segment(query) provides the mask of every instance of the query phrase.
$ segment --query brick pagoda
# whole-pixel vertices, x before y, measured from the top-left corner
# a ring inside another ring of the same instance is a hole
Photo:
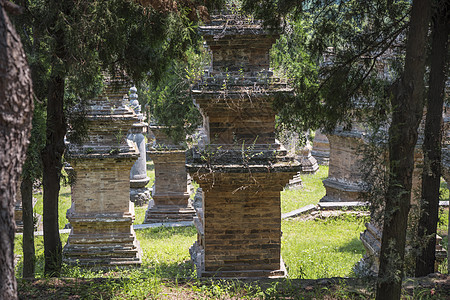
[[[67,243],[63,251],[63,258],[66,263],[84,266],[103,267],[108,267],[132,265],[141,265],[141,251],[132,226],[134,218],[134,206],[130,199],[130,169],[140,155],[135,143],[127,140],[127,132],[138,119],[132,109],[124,105],[123,98],[128,89],[121,79],[115,79],[108,82],[102,94],[89,102],[86,118],[88,126],[88,139],[83,145],[70,144],[68,150],[68,157],[73,168],[76,178],[72,188],[72,206],[67,212],[67,217],[72,227]]]
[[[205,75],[198,87],[192,91],[196,103],[203,116],[207,142],[203,151],[194,149],[188,156],[188,172],[203,190],[203,206],[198,211],[195,221],[198,232],[198,241],[189,249],[199,277],[234,277],[238,278],[259,277],[281,277],[287,275],[281,257],[281,222],[280,193],[291,178],[301,169],[300,164],[287,154],[286,150],[275,140],[275,112],[272,107],[273,99],[282,93],[292,93],[292,90],[269,70],[269,50],[278,37],[276,33],[270,33],[264,30],[259,21],[246,21],[234,15],[212,16],[212,22],[199,28],[212,54],[212,67],[209,73]]]
[[[173,142],[165,133],[163,126],[148,126],[155,137],[154,145],[149,149],[149,154],[153,161],[155,172],[155,182],[153,187],[152,196],[153,201],[149,201],[149,206],[145,218],[144,223],[157,223],[172,222],[193,221],[195,211],[192,205],[189,201],[189,196],[187,185],[187,174],[185,165],[186,159],[185,150]]]

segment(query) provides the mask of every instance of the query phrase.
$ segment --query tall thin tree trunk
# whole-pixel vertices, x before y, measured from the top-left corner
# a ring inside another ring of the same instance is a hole
[[[445,2],[436,7],[436,11],[433,16],[430,75],[427,103],[427,111],[425,129],[425,136],[423,145],[424,161],[424,167],[422,177],[422,190],[421,213],[418,226],[418,239],[425,242],[425,247],[421,248],[420,254],[416,258],[415,276],[419,277],[434,273],[436,240],[437,227],[439,208],[439,195],[441,172],[441,146],[442,134],[441,130],[445,83],[446,79],[446,65],[448,46],[448,41],[450,30],[449,13],[450,5],[449,1],[439,1]]]
[[[404,261],[407,223],[410,203],[414,162],[414,150],[418,137],[417,129],[423,113],[424,81],[426,47],[429,18],[430,4],[429,0],[414,0],[412,6],[410,25],[407,42],[404,72],[398,84],[392,102],[392,121],[389,130],[389,183],[386,198],[379,271],[376,295],[376,300],[400,299]]]
[[[0,299],[17,299],[17,288],[14,273],[14,235],[15,231],[14,212],[14,203],[17,191],[17,184],[25,158],[31,126],[33,104],[32,99],[32,87],[31,76],[19,36],[13,27],[4,10],[11,4],[3,0],[0,0]]]
[[[21,187],[22,200],[23,220],[23,275],[22,273],[23,278],[34,278],[35,274],[35,253],[34,236],[33,203],[33,183],[29,177],[23,177]]]
[[[45,274],[49,276],[59,276],[61,268],[62,254],[62,247],[59,233],[58,210],[58,205],[62,164],[62,157],[65,148],[64,143],[64,138],[66,131],[66,127],[63,109],[64,87],[64,79],[60,76],[52,74],[50,79],[47,109],[47,140],[46,145],[42,152],[43,172],[43,220],[44,238]]]

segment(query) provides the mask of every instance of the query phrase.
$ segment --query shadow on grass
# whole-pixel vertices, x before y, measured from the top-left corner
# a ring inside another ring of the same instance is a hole
[[[154,164],[148,164],[147,162],[146,169],[149,171],[153,171],[154,169]]]
[[[150,278],[158,278],[162,280],[176,281],[181,280],[191,279],[196,277],[193,265],[190,260],[188,260],[181,263],[173,262],[159,262],[155,264],[145,264],[141,266],[142,276]]]
[[[364,247],[361,241],[357,238],[353,238],[353,239],[347,242],[343,245],[338,248],[338,252],[358,253],[359,253],[363,254],[365,250],[364,251]]]
[[[112,299],[116,292],[116,288],[112,288],[112,284],[120,286],[125,281],[122,279],[113,280],[115,279],[97,278],[92,279],[56,278],[48,278],[44,279],[18,279],[18,289],[19,299]]]

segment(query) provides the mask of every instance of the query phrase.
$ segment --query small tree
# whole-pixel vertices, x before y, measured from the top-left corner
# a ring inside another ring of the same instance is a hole
[[[206,57],[199,44],[197,44],[186,52],[186,60],[173,60],[164,75],[164,79],[157,84],[153,83],[143,84],[141,87],[141,94],[144,101],[148,103],[150,114],[150,118],[149,122],[154,122],[159,125],[167,126],[166,133],[175,143],[184,142],[186,138],[186,134],[192,134],[198,127],[201,123],[202,119],[198,109],[194,106],[191,90],[196,81],[201,78]]]
[[[127,0],[93,1],[52,0],[34,1],[25,1],[27,9],[25,14],[15,21],[24,29],[23,33],[27,41],[27,53],[36,61],[40,62],[40,68],[33,69],[38,73],[33,79],[43,83],[46,88],[45,98],[46,102],[46,142],[41,154],[43,165],[44,210],[43,214],[44,238],[45,274],[52,276],[58,276],[60,272],[62,247],[59,235],[58,212],[58,199],[60,188],[61,171],[65,147],[64,138],[67,132],[67,110],[82,99],[87,99],[94,96],[100,92],[103,70],[112,73],[119,69],[124,71],[137,82],[145,77],[158,81],[172,58],[181,57],[195,34],[190,16],[196,19],[195,1],[144,1],[148,8]],[[75,132],[80,128],[72,128]]]

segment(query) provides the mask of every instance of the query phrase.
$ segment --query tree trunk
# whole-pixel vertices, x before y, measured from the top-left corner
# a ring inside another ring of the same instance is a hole
[[[420,247],[420,253],[416,258],[415,276],[419,277],[434,273],[436,240],[437,227],[439,208],[439,195],[441,172],[441,145],[442,135],[441,128],[444,96],[444,92],[446,77],[446,62],[450,29],[449,19],[446,14],[450,8],[450,4],[447,0],[436,8],[437,10],[433,17],[431,53],[431,60],[425,131],[425,136],[423,145],[424,161],[424,166],[422,178],[422,190],[421,213],[418,226],[418,237],[419,241],[424,241],[425,247]]]
[[[414,165],[414,150],[418,137],[417,129],[423,113],[424,80],[427,34],[429,18],[430,4],[428,0],[413,0],[409,32],[407,41],[404,72],[397,86],[395,94],[392,98],[392,121],[389,130],[389,163],[390,173],[385,208],[379,271],[376,295],[377,300],[400,299],[405,251],[406,233],[411,194],[413,169]]]
[[[31,179],[28,177],[23,177],[21,187],[22,200],[23,220],[23,270],[22,274],[23,278],[34,278],[35,274],[35,253],[34,236],[33,203],[33,196],[32,191],[33,185]]]
[[[31,76],[19,36],[13,27],[4,9],[5,2],[0,0],[0,299],[17,299],[17,289],[14,271],[14,235],[15,231],[14,212],[14,206],[17,190],[17,184],[26,153],[31,126],[33,104],[32,99],[32,89]]]
[[[65,148],[64,143],[64,138],[66,131],[66,127],[63,109],[64,87],[64,78],[53,73],[58,71],[52,71],[52,73],[49,85],[49,91],[47,109],[47,138],[46,145],[42,152],[43,170],[43,219],[44,241],[45,271],[46,276],[58,277],[61,269],[62,253],[62,247],[59,233],[58,210],[58,205],[62,164],[62,157]]]

